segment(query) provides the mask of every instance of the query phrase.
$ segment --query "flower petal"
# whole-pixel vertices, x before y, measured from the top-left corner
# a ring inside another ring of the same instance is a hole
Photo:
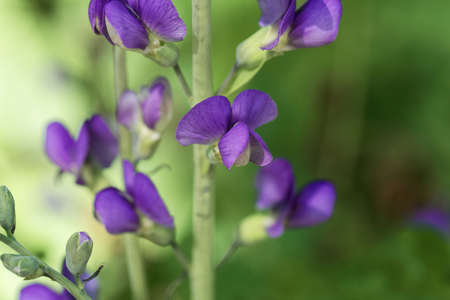
[[[289,34],[290,43],[297,48],[303,48],[323,46],[332,42],[336,39],[338,33],[340,20],[342,12],[341,0],[310,0],[296,13],[292,31]]]
[[[84,122],[81,128],[76,141],[75,144],[75,154],[74,152],[75,160],[75,165],[76,173],[77,171],[79,176],[80,174],[79,173],[87,157],[90,150],[90,143],[91,139],[89,130],[87,122]]]
[[[60,295],[51,289],[44,285],[40,284],[31,284],[22,289],[19,296],[19,300],[60,300]]]
[[[118,189],[112,188],[107,188],[99,192],[96,196],[94,205],[96,214],[101,222],[104,224],[107,231],[112,234],[118,234],[128,232],[135,232],[139,227],[139,218],[133,206]]]
[[[92,29],[96,34],[101,34],[102,30],[104,26],[104,18],[103,11],[106,0],[91,0],[89,4],[89,8],[88,13]]]
[[[137,173],[134,178],[133,189],[133,196],[136,206],[146,215],[152,220],[157,223],[165,227],[174,228],[174,223],[173,219],[158,192],[152,181],[148,177],[142,173]]]
[[[143,89],[144,99],[141,104],[142,113],[144,122],[150,129],[157,129],[160,131],[164,129],[170,120],[172,116],[172,100],[170,86],[168,80],[165,78],[160,77],[154,81],[151,87]]]
[[[231,169],[238,159],[246,150],[249,145],[250,135],[249,129],[247,125],[242,122],[237,122],[220,140],[218,145],[223,162],[227,169]]]
[[[231,109],[230,104],[227,98],[222,96],[213,96],[197,104],[182,118],[178,125],[176,133],[176,138],[181,145],[185,146],[193,144],[208,144],[218,139],[226,133],[230,125],[231,117]]]
[[[134,178],[136,173],[134,169],[134,166],[127,160],[123,160],[122,163],[124,179],[125,187],[126,191],[129,195],[133,196],[133,194]]]
[[[256,132],[252,131],[250,133],[250,161],[254,163],[259,166],[265,166],[271,163],[273,159],[273,157],[264,141]]]
[[[314,181],[303,187],[295,199],[295,204],[288,218],[288,227],[306,227],[313,226],[326,221],[331,217],[333,211],[336,198],[336,191],[334,186],[331,182],[322,180]]]
[[[261,12],[261,17],[259,22],[260,26],[267,26],[272,24],[281,19],[287,10],[290,4],[291,0],[258,0],[259,5]]]
[[[117,108],[116,116],[118,123],[124,126],[130,130],[137,125],[140,117],[140,113],[139,100],[137,95],[132,91],[125,91],[120,98]]]
[[[102,117],[98,115],[94,115],[88,122],[89,133],[90,139],[89,156],[95,160],[99,165],[100,167],[105,168],[109,167],[114,160],[118,154],[118,143],[117,139],[114,135],[109,128],[107,124]]]
[[[287,160],[279,158],[274,160],[268,165],[260,169],[259,173],[257,175],[255,183],[256,188],[258,191],[257,207],[262,210],[263,209],[273,208],[281,204],[285,204],[289,202],[295,189],[295,180],[291,165]]]
[[[276,39],[272,42],[261,48],[264,50],[271,50],[277,46],[279,42],[281,37],[292,24],[294,20],[295,13],[296,7],[296,0],[291,0],[290,2],[287,10],[280,21],[278,25],[278,33]]]
[[[416,214],[412,217],[412,221],[417,224],[428,226],[446,235],[450,235],[450,214],[441,208],[435,207],[426,207],[415,213]]]
[[[149,43],[148,34],[144,26],[141,22],[121,0],[112,0],[106,4],[104,9],[105,13],[105,19],[106,25],[110,39],[117,45],[131,49],[145,49]]]
[[[68,172],[72,172],[74,167],[74,154],[76,150],[75,147],[75,141],[65,127],[59,123],[55,122],[48,125],[46,132],[45,149],[46,153],[50,160],[61,168],[61,170]]]
[[[186,34],[186,27],[184,22],[179,16],[177,11],[171,0],[139,0],[139,14],[142,20],[151,32],[155,34],[162,39],[169,42],[174,42],[183,40]]]
[[[277,106],[270,96],[265,93],[258,90],[245,90],[236,97],[232,105],[232,119],[233,123],[240,121],[246,123],[248,127],[252,130],[275,119],[277,116]]]

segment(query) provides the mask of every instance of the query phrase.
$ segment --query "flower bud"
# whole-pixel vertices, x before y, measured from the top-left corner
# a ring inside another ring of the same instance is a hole
[[[75,275],[79,275],[83,273],[90,258],[92,252],[93,246],[93,242],[89,236],[84,232],[79,232],[73,234],[69,239],[66,246],[66,264],[70,272]]]
[[[174,227],[168,227],[160,225],[154,222],[147,218],[142,218],[142,223],[141,227],[138,231],[137,234],[142,237],[160,246],[168,246],[174,241],[175,237],[175,231]]]
[[[8,188],[5,186],[1,186],[0,189],[0,224],[8,234],[13,234],[15,230],[16,223],[15,212],[15,204],[14,199]]]
[[[273,217],[265,215],[259,214],[255,214],[247,217],[242,221],[239,227],[238,234],[239,242],[243,245],[248,246],[254,244],[263,240],[269,237],[266,228],[271,225],[274,221]]]
[[[29,256],[25,256],[13,254],[3,254],[0,258],[3,264],[8,270],[12,272],[18,276],[25,278],[27,280],[34,279],[42,276],[44,273],[41,267],[35,258]]]

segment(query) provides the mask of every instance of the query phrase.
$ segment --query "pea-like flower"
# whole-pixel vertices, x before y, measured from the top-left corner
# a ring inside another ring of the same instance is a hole
[[[259,0],[259,4],[262,14],[259,22],[260,26],[272,26],[276,33],[273,40],[263,47],[264,50],[272,50],[280,44],[280,49],[282,51],[298,48],[305,48],[322,46],[333,42],[337,37],[340,20],[342,12],[342,6],[340,0],[308,0],[300,9],[296,11],[296,0]],[[281,44],[280,41],[284,33],[288,34]]]
[[[22,289],[19,296],[19,300],[76,300],[66,289],[62,292],[57,292],[50,288],[42,284],[30,284]],[[97,299],[99,287],[99,283],[97,278],[96,278],[84,283],[84,288],[86,292],[93,300]],[[62,270],[62,275],[63,275],[70,280],[75,283],[74,277],[67,268],[65,261],[64,260]],[[85,273],[81,275],[81,279],[85,279],[89,278],[89,274]]]
[[[96,169],[100,169],[107,168],[111,165],[118,153],[118,143],[116,138],[102,117],[98,115],[94,115],[91,119],[84,121],[77,138],[73,138],[66,128],[61,123],[55,122],[48,125],[46,132],[45,147],[45,151],[50,160],[59,167],[62,172],[66,172],[75,175],[79,184],[86,184],[83,174],[83,167],[88,165]]]
[[[94,33],[103,35],[110,43],[127,49],[139,51],[146,55],[149,54],[156,55],[159,50],[164,48],[164,44],[168,42],[175,42],[183,40],[186,34],[186,27],[183,21],[179,16],[177,11],[171,0],[91,0],[89,7],[89,18]]]
[[[120,99],[117,110],[117,121],[126,128],[131,135],[132,155],[135,159],[145,159],[151,156],[159,143],[162,134],[171,120],[173,110],[172,97],[170,85],[167,79],[160,77],[155,80],[151,86],[144,86],[138,95],[132,91],[125,91]]]
[[[103,223],[107,231],[112,234],[119,234],[129,232],[134,232],[160,245],[166,245],[172,241],[174,228],[174,221],[152,181],[144,174],[135,171],[133,166],[129,161],[123,160],[123,168],[125,187],[125,193],[113,187],[109,187],[99,192],[96,196],[94,205],[97,218]],[[143,218],[139,218],[142,214]]]
[[[425,226],[433,229],[441,233],[445,236],[450,237],[450,213],[442,208],[437,206],[429,206],[419,210],[413,215],[411,219],[414,224]]]
[[[290,163],[284,159],[276,159],[269,165],[260,169],[256,179],[256,187],[259,194],[257,202],[257,207],[261,210],[270,209],[276,215],[276,219],[267,228],[267,232],[270,237],[278,237],[283,233],[285,228],[298,228],[314,226],[328,220],[331,216],[333,211],[336,198],[336,191],[334,186],[331,182],[324,180],[318,180],[310,182],[302,188],[296,193],[295,189],[295,180]]]
[[[213,96],[195,105],[180,121],[176,133],[176,137],[179,143],[184,146],[195,144],[213,145],[215,152],[223,162],[227,169],[231,169],[233,165],[240,166],[246,165],[250,161],[260,166],[264,166],[268,164],[272,161],[272,156],[263,140],[255,131],[255,129],[275,119],[277,115],[277,107],[274,101],[266,94],[257,90],[246,90],[238,95],[231,106],[227,98],[222,96]]]

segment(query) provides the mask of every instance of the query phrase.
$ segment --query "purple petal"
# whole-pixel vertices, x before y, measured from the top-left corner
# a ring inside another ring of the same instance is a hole
[[[225,134],[229,128],[231,119],[231,109],[230,104],[227,98],[222,96],[213,96],[197,104],[182,118],[178,125],[176,133],[176,138],[181,145],[185,146],[193,144],[208,144],[213,142]]]
[[[277,116],[277,107],[275,103],[271,98],[271,97],[263,92],[256,90],[245,90],[236,97],[232,105],[232,119],[233,123],[240,121],[246,123],[248,127],[252,130],[275,119]]]
[[[78,173],[81,169],[88,155],[90,149],[90,145],[91,139],[87,122],[84,122],[81,128],[76,141],[75,144],[75,165]]]
[[[173,228],[174,224],[173,219],[158,192],[152,181],[145,175],[141,173],[137,173],[134,178],[133,189],[133,196],[136,206],[146,215],[152,220],[157,223],[161,225],[166,227]]]
[[[149,43],[148,34],[144,26],[123,2],[119,0],[112,0],[106,4],[104,9],[105,11],[106,24],[109,36],[115,44],[131,49],[145,49]]]
[[[439,208],[433,207],[428,207],[419,211],[412,217],[412,221],[417,224],[428,226],[446,235],[450,234],[450,214],[446,212]]]
[[[139,0],[126,0],[126,1],[133,11],[138,15],[139,15]]]
[[[134,169],[134,166],[127,160],[123,160],[122,164],[123,170],[124,180],[126,192],[132,196],[133,196],[133,194],[134,178],[136,173]]]
[[[293,194],[295,187],[294,177],[291,165],[287,160],[278,158],[274,160],[268,165],[260,169],[260,170],[256,178],[255,185],[258,191],[257,207],[260,209],[272,208],[283,203],[288,203]]]
[[[289,217],[288,224],[289,227],[306,227],[313,226],[328,220],[331,216],[333,211],[336,198],[336,191],[334,185],[328,181],[319,180],[310,183],[302,188],[295,200],[295,205]]]
[[[281,19],[287,10],[290,4],[291,0],[258,0],[261,12],[261,17],[259,22],[260,26],[267,26],[272,24]]]
[[[231,169],[238,159],[246,150],[249,145],[250,134],[248,126],[244,123],[238,121],[220,140],[218,145],[223,162],[227,169]]]
[[[94,300],[97,298],[98,294],[99,287],[99,283],[98,278],[96,278],[86,283],[84,283],[84,287],[87,294]],[[75,283],[74,277],[70,272],[66,265],[65,258],[63,261],[61,274],[71,281]],[[75,300],[75,298],[66,290],[65,289],[61,295],[61,296],[60,300]],[[89,278],[90,275],[88,273],[84,273],[80,276],[82,280]]]
[[[139,227],[139,218],[133,206],[120,191],[114,188],[106,188],[98,193],[96,196],[94,205],[96,214],[101,222],[104,224],[107,231],[112,234],[118,234],[128,232],[135,232]]]
[[[250,137],[250,161],[254,163],[259,166],[265,166],[271,163],[273,159],[273,157],[262,138],[255,132],[251,130]]]
[[[61,168],[61,170],[68,172],[73,172],[75,166],[75,162],[74,155],[76,151],[75,146],[75,142],[70,134],[62,124],[55,122],[48,125],[46,132],[45,149],[46,153],[50,160]]]
[[[49,288],[41,284],[31,284],[22,289],[19,296],[19,300],[60,300],[60,295]]]
[[[101,167],[105,168],[109,167],[114,160],[118,153],[118,143],[117,139],[114,135],[109,128],[107,124],[102,117],[98,115],[94,115],[88,122],[89,133],[90,139],[89,156],[95,160]]]
[[[186,34],[186,27],[183,21],[179,16],[175,7],[171,0],[139,0],[140,5],[139,8],[139,14],[142,20],[152,33],[154,33],[162,39],[169,42],[174,42],[183,40]]]
[[[92,241],[92,240],[86,232],[79,232],[80,239],[79,244],[81,245],[83,242],[88,241]]]
[[[294,20],[295,13],[296,7],[296,0],[291,0],[288,8],[286,12],[283,16],[278,25],[278,33],[276,39],[272,42],[261,48],[264,50],[271,50],[277,46],[281,37],[292,24]]]
[[[141,104],[142,113],[144,122],[150,129],[155,129],[158,124],[162,124],[161,129],[167,124],[163,121],[171,118],[172,103],[170,86],[168,80],[164,78],[157,78],[149,89],[144,89],[145,98]]]
[[[131,130],[136,125],[139,120],[140,116],[139,100],[137,95],[131,91],[125,91],[120,98],[117,108],[116,116],[118,123],[122,125]]]
[[[89,9],[88,14],[92,29],[93,30],[95,34],[101,34],[105,25],[104,20],[104,6],[107,0],[91,0],[89,4]]]
[[[282,207],[277,218],[274,223],[270,226],[266,228],[266,230],[268,234],[271,238],[276,238],[280,236],[284,233],[285,228],[286,218],[288,216],[290,209],[292,205],[292,201],[283,207]]]
[[[293,28],[289,35],[290,42],[294,47],[301,48],[316,47],[328,44],[334,41],[337,37],[342,10],[342,6],[340,0],[309,0],[296,14],[293,24]]]

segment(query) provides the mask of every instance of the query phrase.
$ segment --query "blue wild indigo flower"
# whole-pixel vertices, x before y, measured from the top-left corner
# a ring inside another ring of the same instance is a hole
[[[177,11],[171,0],[91,0],[89,7],[89,17],[92,28],[95,34],[102,34],[112,44],[131,50],[138,51],[154,59],[158,62],[164,65],[173,65],[177,59],[178,53],[176,49],[165,47],[165,44],[169,42],[177,42],[183,40],[186,34],[186,27],[183,21],[179,16]],[[166,51],[177,57],[170,59],[158,57],[158,55],[166,56]],[[164,53],[160,53],[162,48]]]
[[[271,50],[275,48],[279,45],[280,50],[283,51],[301,48],[319,47],[333,42],[337,37],[342,11],[341,0],[308,0],[300,9],[296,11],[296,0],[259,0],[259,5],[262,13],[259,23],[261,27],[271,26],[275,33],[274,39],[261,49],[267,50]]]
[[[445,236],[450,237],[450,213],[439,207],[435,206],[428,206],[417,211],[411,218],[411,220],[414,224],[428,227],[433,229]]]
[[[231,106],[227,98],[223,96],[213,96],[195,105],[180,121],[176,133],[176,138],[181,145],[185,146],[193,144],[202,144],[206,145],[211,144],[215,152],[214,154],[217,160],[222,160],[226,168],[230,169],[234,166],[241,166],[246,165],[250,161],[260,166],[264,166],[268,164],[272,161],[272,156],[263,140],[254,130],[262,125],[272,121],[277,117],[277,107],[274,101],[266,94],[257,90],[245,90],[238,95]]]
[[[65,290],[62,292],[57,292],[50,288],[42,284],[30,284],[22,289],[19,296],[19,300],[76,300],[69,292]],[[84,284],[84,288],[86,292],[93,300],[97,299],[99,287],[99,282],[97,278],[95,278]],[[63,262],[62,273],[63,275],[70,280],[75,283],[74,277],[67,268],[65,261]],[[89,274],[85,273],[80,277],[83,279],[89,278]]]
[[[61,123],[55,122],[49,124],[46,131],[45,146],[45,151],[50,160],[60,168],[61,172],[65,172],[73,174],[76,178],[78,184],[85,185],[87,180],[83,175],[83,168],[88,167],[99,169],[107,168],[112,164],[118,153],[118,141],[102,117],[98,115],[94,115],[93,117],[83,123],[77,138],[73,138],[65,127]]]
[[[117,109],[117,117],[118,123],[124,126],[131,135],[131,152],[134,159],[146,159],[151,156],[158,145],[162,134],[172,119],[173,105],[170,85],[167,78],[159,77],[149,86],[144,86],[138,95],[132,91],[125,91],[119,101]]]
[[[283,233],[285,228],[300,228],[313,226],[324,222],[330,218],[334,209],[336,197],[336,191],[334,186],[331,182],[323,180],[317,180],[309,183],[296,192],[294,175],[290,163],[284,159],[276,159],[270,164],[260,169],[255,182],[258,193],[257,207],[261,210],[270,209],[275,216],[274,222],[266,228],[269,236],[274,238],[279,236]]]
[[[129,232],[133,232],[158,244],[162,245],[166,245],[172,241],[174,230],[174,221],[161,197],[152,181],[144,174],[135,171],[133,166],[129,161],[123,160],[123,168],[125,187],[125,193],[113,187],[109,187],[97,193],[94,204],[96,217],[104,224],[107,231],[112,234],[119,234]]]

